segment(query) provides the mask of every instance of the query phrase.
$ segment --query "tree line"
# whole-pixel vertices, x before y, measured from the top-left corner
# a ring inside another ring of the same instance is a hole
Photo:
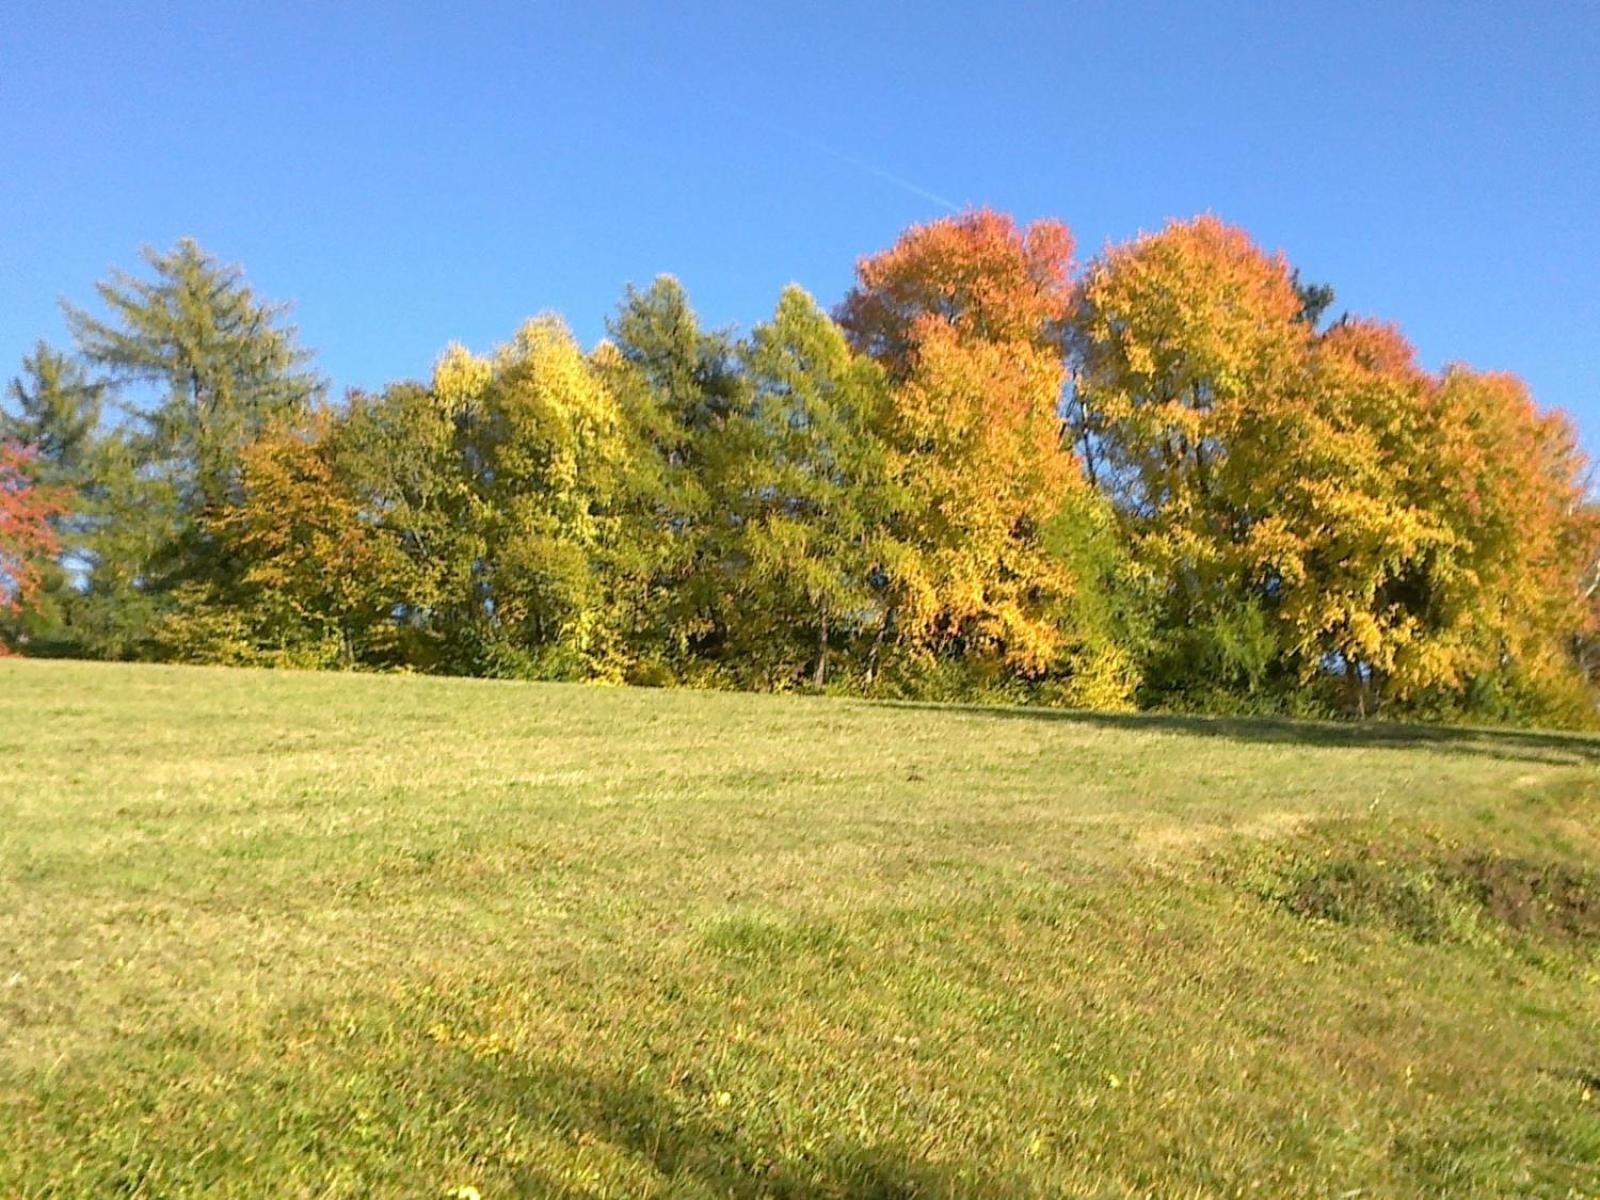
[[[854,286],[831,314],[796,286],[745,336],[703,326],[674,278],[626,290],[600,344],[586,352],[558,316],[537,316],[487,355],[451,345],[428,378],[333,399],[285,313],[190,239],[99,285],[98,314],[68,305],[71,351],[38,344],[10,386],[0,431],[0,640],[23,653],[780,690],[1109,707],[1593,724],[1597,519],[1572,425],[1538,407],[1519,378],[1455,365],[1429,372],[1395,325],[1333,313],[1334,295],[1214,216],[1178,221],[1076,265],[1069,229],[981,210],[911,228],[889,249],[860,261]]]

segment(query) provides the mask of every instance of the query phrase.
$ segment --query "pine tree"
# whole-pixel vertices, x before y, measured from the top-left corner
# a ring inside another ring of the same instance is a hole
[[[237,453],[276,418],[304,410],[325,388],[320,378],[308,368],[310,353],[297,345],[295,330],[284,324],[287,306],[261,301],[244,281],[240,267],[224,264],[186,237],[169,253],[147,248],[142,254],[154,277],[146,281],[117,270],[96,288],[109,316],[103,319],[67,304],[67,319],[83,356],[119,382],[151,386],[158,392],[153,407],[133,409],[141,434],[134,444],[142,464],[158,468],[173,479],[182,506],[191,513],[228,499],[237,481]]]
[[[893,509],[887,446],[881,435],[888,399],[887,378],[877,363],[852,352],[842,332],[803,290],[792,286],[784,292],[772,321],[756,328],[743,354],[753,393],[751,409],[733,433],[741,453],[736,471],[739,545],[733,655],[748,682],[782,687],[806,681],[819,688],[827,682],[831,658],[871,669],[862,651],[881,638],[887,613],[884,594],[885,566],[897,556],[891,537]]]
[[[11,411],[0,411],[0,438],[9,438],[32,448],[34,471],[48,483],[78,487],[83,481],[83,473],[90,468],[103,411],[106,383],[89,379],[80,363],[41,340],[22,360],[22,373],[11,380],[6,393]]]
[[[151,629],[177,588],[237,571],[209,531],[204,517],[239,499],[240,453],[276,421],[302,413],[324,390],[292,328],[284,324],[285,306],[266,303],[245,283],[240,268],[222,263],[186,238],[170,252],[143,251],[151,276],[145,280],[117,270],[96,287],[107,314],[103,318],[68,304],[66,314],[82,359],[106,372],[125,419],[95,454],[89,511],[95,518],[87,586],[77,606],[83,649],[106,656],[125,657],[149,654]]]
[[[729,334],[702,329],[679,281],[664,275],[643,291],[629,287],[617,314],[607,323],[611,339],[596,359],[638,445],[630,467],[628,532],[639,580],[630,635],[642,677],[655,679],[700,669],[725,657],[728,627],[729,559],[737,535],[730,520],[731,502],[725,493],[729,464],[736,453],[729,440],[731,422],[748,409],[748,390]]]

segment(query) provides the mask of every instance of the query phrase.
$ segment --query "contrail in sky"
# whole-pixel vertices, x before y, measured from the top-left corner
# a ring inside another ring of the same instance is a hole
[[[854,167],[879,179],[899,187],[908,192],[958,214],[963,211],[963,207],[940,195],[904,178],[810,137],[804,137],[799,139],[818,151]]]
[[[810,136],[778,124],[763,117],[744,112],[732,114],[747,124],[768,130],[846,164],[860,171],[956,214],[965,211],[965,207],[916,183]]]

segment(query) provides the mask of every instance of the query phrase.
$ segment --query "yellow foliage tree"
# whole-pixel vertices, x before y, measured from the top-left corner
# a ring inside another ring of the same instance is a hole
[[[889,251],[861,262],[857,285],[840,308],[841,321],[857,347],[883,363],[893,384],[885,422],[892,477],[904,499],[896,541],[904,550],[887,566],[895,588],[891,617],[901,643],[924,663],[942,656],[1028,680],[1075,673],[1099,682],[1081,697],[1106,705],[1122,702],[1104,682],[1127,674],[1092,661],[1070,619],[1079,582],[1074,564],[1052,550],[1046,532],[1088,487],[1064,439],[1058,408],[1065,376],[1058,331],[1071,299],[1071,234],[1057,222],[1039,222],[1024,231],[1000,214],[978,211],[912,229]]]
[[[1357,710],[1384,699],[1411,702],[1446,692],[1463,704],[1470,689],[1497,672],[1546,683],[1566,671],[1562,641],[1581,626],[1578,580],[1586,532],[1578,524],[1580,456],[1565,420],[1539,412],[1519,380],[1452,368],[1438,379],[1421,370],[1410,347],[1393,327],[1346,318],[1319,336],[1305,319],[1289,264],[1258,249],[1243,231],[1204,216],[1113,249],[1089,267],[1072,323],[1077,405],[1088,439],[1135,538],[1135,557],[1152,568],[1167,590],[1164,623],[1178,659],[1166,669],[1179,688],[1215,667],[1221,645],[1252,686],[1275,672],[1285,687],[1338,678]]]
[[[510,342],[485,359],[452,345],[434,370],[433,390],[455,415],[463,460],[473,483],[472,519],[482,533],[483,559],[475,568],[476,596],[487,668],[506,672],[619,677],[623,668],[617,643],[615,598],[609,585],[608,559],[616,544],[617,508],[630,451],[628,433],[616,398],[560,319],[543,316],[527,323]]]

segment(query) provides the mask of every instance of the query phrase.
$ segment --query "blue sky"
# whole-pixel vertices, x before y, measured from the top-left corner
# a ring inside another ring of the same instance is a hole
[[[63,338],[58,296],[85,301],[107,268],[188,233],[246,271],[265,296],[293,300],[302,337],[339,388],[422,374],[449,339],[486,349],[534,312],[560,310],[586,342],[599,337],[625,282],[676,273],[710,323],[747,325],[768,315],[783,285],[796,280],[830,304],[847,288],[855,258],[888,245],[906,224],[942,215],[941,199],[1067,220],[1085,254],[1176,216],[1215,211],[1339,290],[1340,307],[1400,321],[1431,366],[1455,359],[1524,374],[1542,402],[1574,413],[1592,452],[1600,445],[1600,3],[1579,3],[811,4],[291,3],[50,3],[11,6],[0,35],[0,357],[7,376],[35,337]]]

